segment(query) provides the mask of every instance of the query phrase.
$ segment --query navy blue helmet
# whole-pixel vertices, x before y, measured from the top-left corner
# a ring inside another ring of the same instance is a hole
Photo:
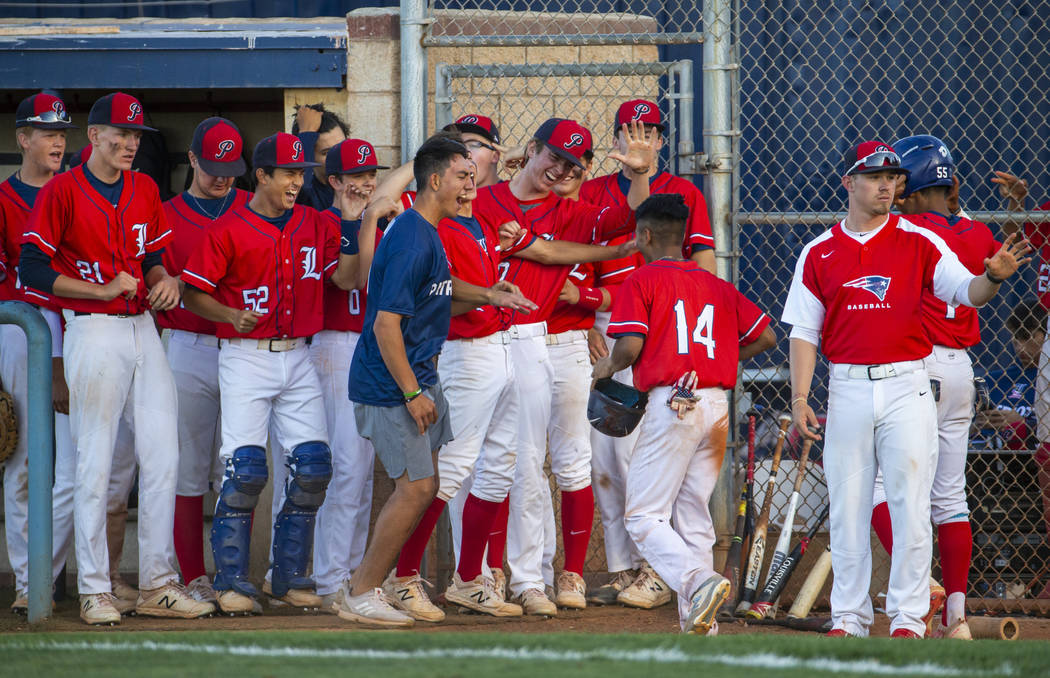
[[[928,135],[917,135],[900,139],[893,144],[894,149],[900,157],[902,169],[909,170],[904,191],[901,197],[905,197],[919,190],[934,186],[952,186],[955,169],[955,164],[945,143],[938,138]]]

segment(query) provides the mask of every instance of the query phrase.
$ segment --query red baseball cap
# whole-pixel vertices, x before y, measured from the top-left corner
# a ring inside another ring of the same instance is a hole
[[[910,171],[901,167],[901,159],[891,146],[880,141],[864,141],[848,150],[844,159],[845,176],[890,170],[899,173],[908,174]]]
[[[141,103],[134,97],[122,92],[116,92],[107,95],[96,101],[89,112],[88,125],[105,125],[127,129],[135,129],[145,131],[158,131],[144,124],[144,109]]]
[[[444,127],[442,131],[451,131],[453,127],[464,133],[472,133],[480,135],[497,144],[501,143],[499,130],[492,120],[488,117],[475,114],[468,114],[461,117],[451,124]]]
[[[291,169],[307,168],[320,166],[321,163],[306,161],[303,146],[298,136],[289,133],[279,132],[260,141],[255,148],[252,161],[255,168],[268,167]]]
[[[42,92],[26,98],[20,102],[16,110],[16,128],[27,126],[42,129],[61,129],[78,128],[72,124],[64,103],[59,97],[49,93]]]
[[[534,138],[544,142],[551,151],[580,168],[585,168],[582,158],[587,151],[592,150],[592,136],[588,129],[573,120],[556,118],[552,118],[545,121],[534,134]]]
[[[235,177],[243,175],[247,169],[242,155],[243,141],[236,125],[229,120],[219,117],[210,117],[201,122],[195,130],[191,143],[190,150],[196,157],[201,168],[210,175],[218,177]]]
[[[661,120],[659,107],[652,101],[641,99],[635,99],[623,103],[618,109],[616,115],[615,131],[620,130],[623,124],[628,124],[636,120],[648,125],[652,125],[658,128],[662,133],[665,129],[665,125]]]
[[[341,142],[329,150],[325,163],[325,172],[329,175],[338,175],[355,174],[378,169],[389,169],[389,167],[380,165],[374,148],[370,143],[364,140],[351,138]]]

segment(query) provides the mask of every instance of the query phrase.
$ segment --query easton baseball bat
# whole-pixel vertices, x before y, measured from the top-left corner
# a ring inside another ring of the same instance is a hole
[[[742,568],[742,554],[747,520],[746,516],[748,503],[748,484],[745,480],[742,486],[734,532],[727,555],[723,576],[730,581],[731,587],[728,600],[735,601]],[[753,459],[754,439],[757,413],[753,408],[747,412],[748,420],[748,456]]]
[[[803,444],[801,455],[797,466],[794,484],[788,507],[784,517],[777,543],[770,564],[766,581],[767,585],[786,557],[793,535],[794,523],[801,497],[801,489],[807,470],[807,464],[813,441],[807,438]]]
[[[779,428],[778,437],[774,450],[770,474],[760,513],[756,523],[739,603],[735,611],[736,616],[743,616],[749,608],[757,593],[765,552],[765,544],[773,493],[776,487],[778,470],[787,430],[791,423],[790,415],[782,415],[779,420]]]
[[[828,575],[831,571],[832,561],[830,543],[812,568],[806,578],[788,613],[787,617],[799,619],[807,617],[820,592],[823,588]]]
[[[783,560],[779,566],[768,580],[758,597],[747,612],[748,616],[758,619],[768,616],[773,606],[793,574],[813,537],[823,525],[828,518],[830,507],[826,504],[817,520]]]

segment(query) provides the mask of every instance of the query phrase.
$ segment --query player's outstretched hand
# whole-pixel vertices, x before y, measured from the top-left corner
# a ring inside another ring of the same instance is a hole
[[[637,174],[648,174],[656,160],[659,135],[653,130],[647,137],[644,124],[637,120],[633,120],[630,124],[624,123],[621,128],[625,141],[626,153],[621,154],[617,150],[607,154],[610,159],[618,161]]]
[[[508,147],[497,144],[493,144],[494,148],[500,152],[504,168],[508,170],[514,170],[521,169],[526,164],[526,147],[522,146]]]
[[[110,301],[120,296],[131,299],[136,295],[138,290],[139,280],[126,272],[122,271],[109,282],[102,286],[102,292],[101,296],[104,301]]]
[[[149,290],[147,301],[153,310],[158,311],[166,311],[175,307],[180,302],[180,287],[178,278],[173,277],[166,274]]]
[[[558,300],[571,305],[578,303],[580,298],[579,288],[568,279],[566,279],[559,294]]]
[[[247,309],[238,309],[234,311],[231,323],[239,334],[246,334],[252,331],[258,323],[259,319],[263,317],[263,314]]]
[[[437,421],[437,411],[434,402],[424,394],[421,394],[405,404],[409,413],[417,425],[419,433],[422,437],[428,427]]]
[[[593,366],[601,359],[609,356],[609,350],[603,334],[599,331],[592,327],[587,332],[587,337],[590,362]]]
[[[368,204],[371,197],[371,191],[364,191],[353,184],[347,181],[336,191],[335,199],[343,219],[352,220],[359,219]]]
[[[490,288],[490,305],[498,307],[509,308],[515,311],[526,313],[530,313],[538,309],[538,305],[525,297],[517,286],[507,281],[499,281]]]
[[[298,126],[299,132],[314,132],[319,131],[322,119],[323,109],[323,104],[309,104],[307,105],[297,105],[295,109],[295,115]]]
[[[669,396],[668,402],[668,406],[677,413],[678,419],[683,419],[688,412],[694,409],[698,400],[695,395],[694,392],[698,383],[698,378],[695,371],[690,371],[679,378],[673,388]]]
[[[1033,250],[1028,240],[1020,238],[1017,233],[1013,233],[1005,239],[1001,248],[995,255],[983,261],[987,272],[996,279],[1004,280],[1012,276],[1020,266],[1031,261],[1031,257],[1025,256]]]
[[[1000,196],[1005,199],[1010,199],[1019,203],[1024,200],[1028,193],[1028,182],[1004,171],[994,171],[994,176],[991,180],[992,184],[997,184]]]
[[[792,417],[795,427],[801,434],[805,438],[816,441],[822,439],[818,432],[820,427],[818,419],[814,411],[804,399],[799,399],[792,402]]]

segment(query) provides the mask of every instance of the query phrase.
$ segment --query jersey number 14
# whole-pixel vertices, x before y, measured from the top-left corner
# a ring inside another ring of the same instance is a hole
[[[710,304],[705,305],[696,319],[696,323],[691,333],[689,327],[689,320],[686,315],[685,301],[679,298],[674,305],[676,324],[677,352],[681,355],[690,354],[690,342],[705,346],[708,360],[714,360],[715,340],[713,336],[714,306]]]

